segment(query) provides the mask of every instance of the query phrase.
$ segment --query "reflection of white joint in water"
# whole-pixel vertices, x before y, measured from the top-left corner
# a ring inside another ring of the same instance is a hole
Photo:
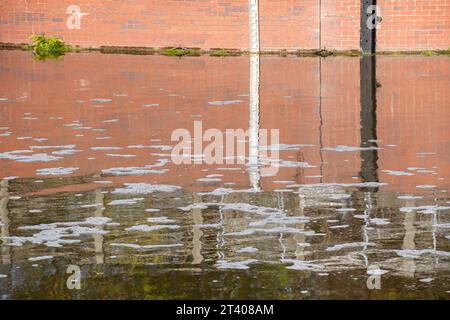
[[[402,249],[405,250],[415,250],[415,237],[416,231],[415,224],[416,212],[414,211],[404,213],[404,222],[405,236],[404,234]],[[414,278],[416,268],[415,259],[403,258],[402,259],[401,267],[400,267],[402,275],[407,277]],[[411,205],[415,205],[412,202]]]
[[[249,45],[250,47],[249,49],[250,53],[259,53],[260,49],[259,20],[259,0],[249,0],[249,29],[250,41]]]
[[[1,233],[1,237],[10,237],[9,228],[9,216],[8,218],[9,213],[7,208],[9,200],[9,195],[8,190],[9,184],[8,180],[4,179],[0,181],[0,218],[1,226],[0,224]],[[1,250],[2,256],[2,264],[10,264],[11,260],[10,251],[11,247],[7,245],[7,240],[2,240],[2,246]]]
[[[201,237],[204,235],[199,225],[203,224],[202,209],[198,208],[192,209],[193,219],[193,230],[192,228],[193,236],[193,246],[192,248],[193,264],[199,264],[203,261],[202,250],[202,246]],[[202,203],[202,197],[194,193],[193,196],[193,203]]]
[[[104,262],[104,256],[103,247],[104,239],[103,235],[99,234],[93,234],[96,257],[96,263],[99,264],[103,264]],[[95,192],[95,205],[96,203],[95,217],[103,217],[103,213],[105,209],[104,204],[104,195],[100,189],[96,189]],[[97,228],[101,228],[99,225]]]
[[[256,190],[259,190],[260,174],[258,165],[259,163],[259,125],[260,127],[259,118],[259,66],[260,60],[259,55],[250,55],[250,95],[249,102],[250,100],[249,111],[250,111],[249,118],[249,177],[251,186]]]

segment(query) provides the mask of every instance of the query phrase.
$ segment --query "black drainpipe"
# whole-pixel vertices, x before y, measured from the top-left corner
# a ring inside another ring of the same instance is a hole
[[[377,0],[361,0],[360,29],[360,43],[361,51],[367,54],[371,54],[375,53],[376,49],[376,31],[375,24],[381,21],[377,14],[377,10],[375,9],[377,4]]]

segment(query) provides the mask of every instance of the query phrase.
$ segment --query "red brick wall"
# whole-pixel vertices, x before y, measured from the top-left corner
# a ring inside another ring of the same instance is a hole
[[[304,0],[300,1],[288,0],[280,0],[276,1],[264,0],[260,0],[260,39],[262,50],[291,49],[315,49],[319,48],[319,0]]]
[[[377,50],[408,50],[415,49],[419,50],[424,49],[444,49],[450,47],[450,0],[378,0],[383,20],[377,33]]]
[[[58,35],[70,44],[97,47],[102,45],[121,46],[141,46],[156,47],[179,46],[209,48],[220,47],[244,49],[248,47],[248,6],[246,0],[191,0],[187,1],[173,0],[113,0],[105,1],[83,0],[1,0],[0,5],[0,41],[20,43],[26,42],[30,34],[44,32],[49,35]],[[71,30],[66,27],[66,20],[70,15],[66,13],[67,7],[73,4],[79,5],[82,13],[89,13],[81,18],[81,28]]]
[[[360,6],[361,0],[321,0],[321,48],[331,49],[338,48],[341,50],[359,49],[360,45]]]
[[[103,45],[122,46],[142,46],[155,47],[178,46],[209,48],[213,47],[248,49],[249,40],[248,11],[248,0],[126,0],[95,1],[91,0],[1,0],[0,5],[0,42],[24,43],[28,41],[28,36],[34,33],[42,33],[59,36],[69,44],[96,47]],[[342,50],[359,49],[360,11],[360,0],[260,0],[260,16],[261,50],[287,49],[291,50],[324,48]],[[378,50],[410,50],[448,48],[450,44],[450,0],[379,0],[383,21],[378,32]],[[68,6],[73,4],[78,5],[83,13],[89,13],[81,17],[81,29],[69,29],[65,23],[71,14],[66,13]]]

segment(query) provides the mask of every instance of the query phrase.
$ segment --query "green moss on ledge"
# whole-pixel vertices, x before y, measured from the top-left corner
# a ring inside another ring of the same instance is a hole
[[[244,54],[244,52],[240,50],[236,49],[231,49],[217,48],[213,48],[208,51],[208,52],[210,56],[220,57],[235,56],[240,56]]]
[[[144,55],[151,55],[155,54],[156,50],[154,48],[150,47],[127,47],[107,46],[102,46],[98,49],[101,53],[110,54],[123,54]]]
[[[175,56],[179,57],[184,56],[200,56],[202,51],[198,48],[190,48],[174,47],[170,47],[168,48],[163,48],[158,51],[158,53],[159,53],[166,56]]]
[[[103,46],[96,48],[87,48],[76,46],[64,45],[64,52],[76,52],[97,51],[106,54],[125,54],[146,55],[159,54],[167,56],[177,56],[175,57],[209,55],[215,57],[223,57],[249,55],[249,52],[237,49],[217,48],[213,48],[209,50],[204,50],[197,48],[170,47],[157,49],[150,47],[132,47],[110,46]],[[339,56],[358,57],[365,55],[358,50],[347,50],[343,51],[333,50],[298,50],[294,51],[284,50],[272,50],[260,52],[260,55],[274,55],[282,57],[292,56],[303,57],[320,57]],[[407,56],[418,55],[429,57],[446,55],[444,56],[450,56],[450,48],[448,49],[427,50],[417,51],[419,50],[406,51],[378,51],[375,55]],[[0,43],[0,50],[34,50],[35,46],[23,43],[19,44],[9,43]]]

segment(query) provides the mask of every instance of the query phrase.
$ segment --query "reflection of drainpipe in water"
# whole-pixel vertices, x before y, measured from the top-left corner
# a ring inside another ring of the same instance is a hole
[[[9,200],[8,187],[9,181],[3,178],[0,183],[0,207],[1,237],[9,237],[9,223],[10,223],[8,215],[8,211],[7,207]],[[11,259],[10,252],[11,248],[7,244],[6,240],[2,240],[2,264],[11,264]]]

